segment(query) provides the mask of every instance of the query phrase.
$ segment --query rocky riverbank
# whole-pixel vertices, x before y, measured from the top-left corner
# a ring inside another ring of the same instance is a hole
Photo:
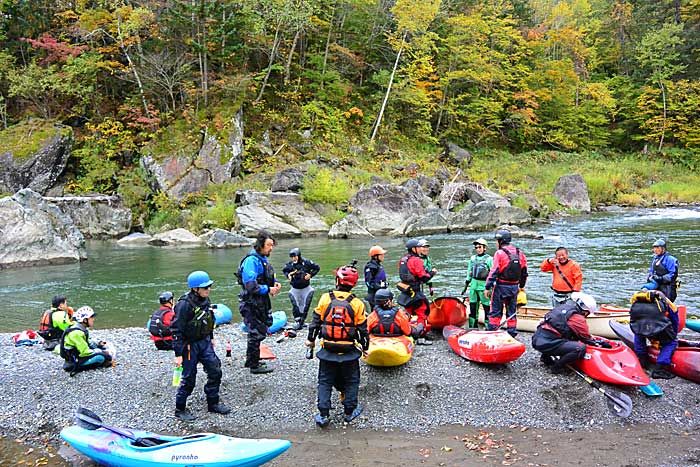
[[[190,407],[199,419],[190,425],[173,418],[175,388],[171,387],[172,353],[155,351],[145,329],[94,330],[91,337],[113,342],[118,349],[116,367],[81,373],[72,378],[62,370],[60,357],[36,347],[13,347],[9,334],[0,334],[0,431],[15,436],[39,436],[57,440],[60,429],[71,423],[71,414],[77,406],[85,406],[98,413],[108,424],[174,433],[211,431],[243,436],[268,436],[316,429],[311,416],[315,415],[317,362],[304,359],[303,336],[277,343],[274,337],[265,342],[278,357],[271,364],[276,370],[268,375],[253,375],[242,368],[245,346],[245,338],[235,325],[226,325],[216,330],[216,348],[224,365],[224,379],[221,390],[221,399],[235,410],[228,416],[208,414],[202,388],[204,377],[200,374],[195,392],[190,399]],[[634,388],[622,388],[634,401],[634,409],[630,418],[624,421],[609,414],[604,397],[579,378],[572,375],[551,375],[539,362],[539,354],[530,348],[530,335],[524,333],[517,337],[529,347],[524,356],[507,366],[483,366],[463,360],[450,351],[444,340],[437,338],[433,347],[418,346],[410,363],[391,369],[372,368],[363,364],[360,400],[366,411],[354,424],[357,430],[368,429],[425,434],[452,424],[477,427],[521,427],[563,430],[616,430],[641,424],[662,424],[673,431],[697,432],[700,418],[700,401],[697,384],[679,378],[658,382],[666,394],[660,399],[648,399]],[[342,411],[336,394],[335,409],[332,413],[332,431],[342,427]],[[233,358],[225,358],[225,344],[228,340],[232,344]]]

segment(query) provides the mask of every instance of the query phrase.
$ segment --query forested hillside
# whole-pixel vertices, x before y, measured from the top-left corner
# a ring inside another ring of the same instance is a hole
[[[272,155],[254,149],[269,129],[281,140],[299,138],[306,130],[315,150],[361,146],[369,155],[379,145],[433,151],[445,139],[472,150],[491,148],[515,153],[536,150],[579,152],[656,154],[695,170],[700,144],[700,0],[247,0],[109,0],[0,0],[0,126],[7,128],[32,116],[73,126],[77,138],[70,164],[72,191],[116,191],[120,185],[139,185],[138,161],[143,147],[155,137],[168,138],[169,128],[186,126],[189,143],[199,144],[203,127],[222,129],[237,110],[243,108],[245,124],[244,174],[274,163]],[[274,145],[274,157],[300,155],[293,147]]]

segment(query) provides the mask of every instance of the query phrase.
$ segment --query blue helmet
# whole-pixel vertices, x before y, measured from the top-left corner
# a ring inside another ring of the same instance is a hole
[[[199,288],[206,287],[210,286],[213,282],[205,271],[195,271],[190,273],[187,279],[188,287],[192,289],[193,288]]]
[[[654,242],[653,247],[659,247],[666,248],[666,241],[663,239],[658,239]]]

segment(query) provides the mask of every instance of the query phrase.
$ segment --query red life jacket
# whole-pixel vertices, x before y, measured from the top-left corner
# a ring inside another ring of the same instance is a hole
[[[378,307],[373,308],[379,319],[378,323],[368,332],[376,336],[381,336],[394,337],[403,335],[401,328],[395,322],[396,315],[399,310],[396,306],[389,309],[383,309],[377,306]]]
[[[324,313],[322,317],[322,321],[321,334],[323,338],[323,348],[329,351],[337,353],[344,353],[353,350],[355,347],[354,343],[357,336],[357,329],[355,323],[355,312],[350,303],[356,296],[350,293],[345,299],[338,299],[333,291],[329,291],[331,301]]]

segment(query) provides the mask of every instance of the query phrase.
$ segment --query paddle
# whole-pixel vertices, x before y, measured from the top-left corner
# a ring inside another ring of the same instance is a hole
[[[136,445],[148,447],[156,446],[163,443],[168,442],[155,438],[136,438],[131,434],[116,428],[105,425],[97,414],[85,408],[79,407],[74,416],[78,426],[88,430],[95,430],[102,428],[134,441]]]
[[[582,378],[606,397],[608,406],[614,415],[622,418],[626,418],[631,414],[632,406],[632,400],[625,394],[614,391],[604,389],[599,383],[583,373],[579,371],[572,366],[568,364],[566,366]]]
[[[655,382],[651,381],[650,384],[643,386],[639,387],[642,392],[647,396],[652,397],[661,397],[664,393],[663,391]]]

